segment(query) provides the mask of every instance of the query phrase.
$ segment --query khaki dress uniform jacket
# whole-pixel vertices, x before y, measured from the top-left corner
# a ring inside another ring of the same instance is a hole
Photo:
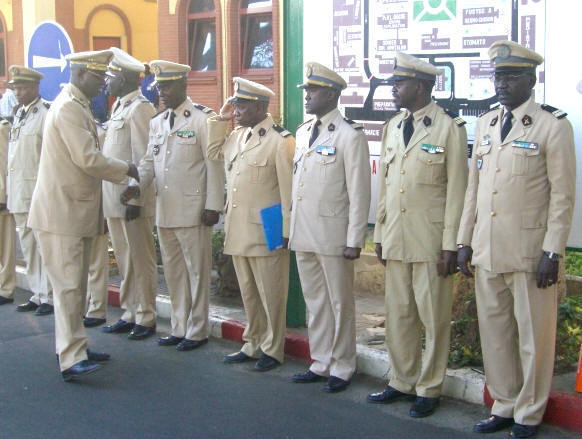
[[[54,293],[56,347],[61,369],[65,370],[75,364],[86,359],[87,337],[82,321],[85,304],[85,295],[88,272],[91,237],[103,232],[104,222],[102,211],[101,179],[117,182],[123,181],[128,171],[128,164],[123,161],[106,157],[100,151],[96,128],[90,109],[90,102],[77,87],[70,83],[65,85],[53,103],[46,117],[43,139],[43,150],[40,161],[37,184],[32,197],[28,226],[37,232],[42,256]]]
[[[386,123],[382,143],[378,197],[374,240],[382,245],[383,259],[386,259],[386,343],[392,365],[391,386],[402,392],[425,397],[439,397],[445,376],[450,340],[450,325],[452,309],[452,277],[438,277],[437,262],[442,260],[442,250],[457,251],[456,239],[467,181],[467,136],[463,120],[450,115],[433,101],[413,114],[414,133],[406,147],[403,140],[404,120],[410,116],[410,111],[401,111]],[[425,351],[423,356],[421,342],[421,333],[424,326],[426,334]]]
[[[153,239],[153,219],[155,211],[155,185],[149,185],[137,199],[130,200],[127,204],[140,206],[140,216],[132,221],[125,221],[125,206],[120,203],[120,195],[129,183],[129,177],[119,184],[103,181],[104,214],[107,219],[110,236],[121,276],[120,295],[120,303],[123,310],[122,320],[151,328],[155,323],[155,312],[156,278],[157,272],[155,247]],[[111,117],[107,124],[107,129],[103,145],[103,151],[105,155],[133,162],[138,164],[146,153],[149,139],[149,124],[156,110],[138,89],[116,100]]]
[[[310,368],[314,373],[324,376],[332,375],[349,381],[356,368],[355,305],[353,294],[354,268],[353,261],[343,258],[343,252],[346,247],[362,248],[364,244],[371,197],[369,150],[367,141],[360,125],[346,119],[335,109],[322,117],[318,136],[310,147],[309,141],[316,118],[306,122],[298,128],[296,138],[297,146],[294,158],[294,167],[290,232],[290,248],[296,252],[299,273],[303,292],[309,312],[309,335],[311,356],[314,361]]]
[[[513,111],[513,125],[505,140],[501,140],[500,132],[505,110],[501,107],[490,110],[478,119],[474,150],[457,243],[471,246],[474,250],[472,262],[476,267],[476,293],[481,341],[488,387],[495,401],[491,413],[505,417],[514,417],[516,422],[528,425],[541,424],[550,389],[553,369],[557,312],[557,288],[555,284],[545,289],[536,288],[536,270],[543,251],[553,252],[563,255],[572,219],[575,194],[576,164],[572,126],[561,111],[548,106],[540,106],[531,98]]]
[[[46,303],[52,304],[52,289],[48,281],[47,275],[43,266],[36,236],[32,230],[26,225],[32,196],[36,184],[39,164],[45,119],[51,104],[38,97],[26,107],[20,107],[15,116],[10,135],[7,184],[8,188],[8,208],[14,217],[19,234],[20,242],[27,268],[27,277],[28,285],[33,294],[29,300],[37,304]]]
[[[2,237],[0,244],[0,296],[9,299],[13,299],[14,290],[16,283],[15,260],[15,225],[13,216],[7,209],[0,211],[0,233]],[[9,137],[10,125],[8,121],[4,119],[0,119],[0,204],[6,204],[7,200],[6,178],[8,169],[7,164],[9,144]]]
[[[222,149],[208,154],[225,162],[227,185],[227,197],[225,209],[225,236],[224,253],[232,255],[248,320],[243,336],[245,343],[241,351],[253,358],[262,352],[282,362],[284,358],[284,347],[286,323],[286,307],[289,273],[289,251],[285,249],[268,251],[261,218],[261,209],[280,203],[282,207],[283,221],[283,236],[288,238],[289,232],[293,158],[296,143],[289,132],[275,124],[269,114],[265,119],[252,128],[238,127],[225,138],[230,122],[209,118],[209,138],[223,139]],[[220,144],[210,140],[209,144]]]
[[[151,119],[148,149],[139,166],[140,186],[143,190],[154,180],[156,195],[156,219],[165,274],[172,305],[171,323],[173,336],[186,338],[190,340],[201,340],[207,337],[209,332],[208,316],[211,263],[211,228],[202,224],[201,218],[204,209],[220,211],[224,203],[224,172],[223,163],[206,157],[208,148],[207,119],[216,114],[210,109],[194,103],[188,98],[174,110],[168,109]],[[174,112],[174,125],[169,126]]]

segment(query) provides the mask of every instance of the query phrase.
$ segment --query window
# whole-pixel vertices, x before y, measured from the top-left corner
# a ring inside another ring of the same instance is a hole
[[[242,0],[240,13],[241,17],[241,45],[242,51],[241,55],[242,65],[242,70],[257,69],[270,69],[274,68],[273,53],[272,0]]]
[[[216,17],[214,0],[191,0],[188,11],[188,38],[189,46],[188,61],[193,71],[203,72],[216,71]]]
[[[0,77],[2,77],[6,76],[6,72],[5,43],[6,35],[5,30],[2,19],[0,19]]]

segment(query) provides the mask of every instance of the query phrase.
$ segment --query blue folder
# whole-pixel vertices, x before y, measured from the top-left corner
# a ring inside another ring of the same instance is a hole
[[[277,204],[264,208],[260,211],[267,247],[270,252],[283,247],[283,224],[282,207],[281,202]]]

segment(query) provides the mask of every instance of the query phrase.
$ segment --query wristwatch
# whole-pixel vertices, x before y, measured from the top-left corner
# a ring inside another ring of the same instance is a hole
[[[559,261],[559,260],[561,256],[558,254],[557,253],[544,251],[544,253],[550,260],[555,262]]]

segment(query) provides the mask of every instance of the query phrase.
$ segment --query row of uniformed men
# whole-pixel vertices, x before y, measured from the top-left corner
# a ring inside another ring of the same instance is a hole
[[[353,293],[353,263],[363,245],[370,199],[368,147],[360,126],[343,118],[337,109],[338,97],[347,84],[339,75],[319,64],[308,63],[305,84],[306,113],[317,116],[299,127],[296,146],[290,134],[273,123],[266,111],[272,92],[259,84],[235,77],[235,95],[225,103],[218,116],[186,97],[187,66],[161,61],[151,62],[166,110],[151,120],[147,150],[138,170],[101,155],[96,147],[96,132],[85,132],[87,151],[69,164],[70,170],[51,174],[50,155],[67,146],[45,143],[30,225],[46,238],[44,255],[61,249],[50,245],[64,241],[83,255],[87,238],[97,232],[98,198],[82,190],[101,178],[122,181],[120,199],[125,203],[141,198],[155,180],[158,230],[172,304],[172,333],[157,343],[191,350],[207,342],[208,283],[210,227],[217,222],[223,196],[222,175],[226,172],[227,187],[225,252],[232,254],[249,322],[242,351],[226,356],[225,363],[243,362],[259,357],[254,369],[265,371],[277,366],[283,359],[288,263],[287,245],[296,252],[300,277],[309,312],[309,339],[313,362],[307,372],[293,376],[293,382],[306,383],[327,380],[326,392],[344,391],[355,371],[355,316]],[[474,427],[477,432],[489,432],[512,425],[512,437],[530,437],[541,420],[549,389],[555,320],[557,259],[564,248],[571,221],[574,173],[572,127],[559,111],[535,104],[530,95],[541,56],[512,42],[500,41],[491,46],[496,91],[502,105],[480,118],[467,191],[466,134],[462,121],[431,102],[431,91],[439,69],[406,54],[398,54],[393,78],[393,98],[401,111],[386,124],[382,144],[382,167],[375,234],[379,259],[386,263],[387,344],[393,367],[391,383],[382,393],[368,395],[369,402],[384,403],[415,396],[411,417],[429,416],[437,407],[445,370],[450,335],[451,277],[458,265],[467,274],[473,246],[477,268],[477,294],[487,378],[495,403],[492,417]],[[74,54],[72,60],[82,67],[73,69],[71,83],[50,110],[56,112],[70,102],[84,105],[91,92],[89,85],[105,68],[110,52]],[[71,334],[60,330],[57,299],[57,347],[65,380],[94,370],[99,366],[87,360],[85,337],[72,349]],[[260,209],[282,203],[284,249],[267,252],[260,217]],[[42,199],[53,191],[71,190],[70,176],[77,182],[75,196],[61,199],[77,205],[75,209],[53,209]],[[50,280],[63,278],[63,268],[49,265]],[[110,125],[128,126],[128,117],[117,117],[115,108]],[[75,238],[69,238],[72,218],[83,225]],[[420,326],[427,330],[425,356],[421,355]],[[91,214],[79,215],[82,202],[93,201]],[[43,167],[54,187],[42,190]],[[228,134],[229,122],[233,117],[239,126]],[[127,172],[135,179],[128,183],[122,179]],[[68,322],[70,329],[78,330],[79,322]],[[511,346],[519,340],[518,354]],[[540,342],[539,333],[550,334]],[[491,215],[476,215],[478,209]]]

